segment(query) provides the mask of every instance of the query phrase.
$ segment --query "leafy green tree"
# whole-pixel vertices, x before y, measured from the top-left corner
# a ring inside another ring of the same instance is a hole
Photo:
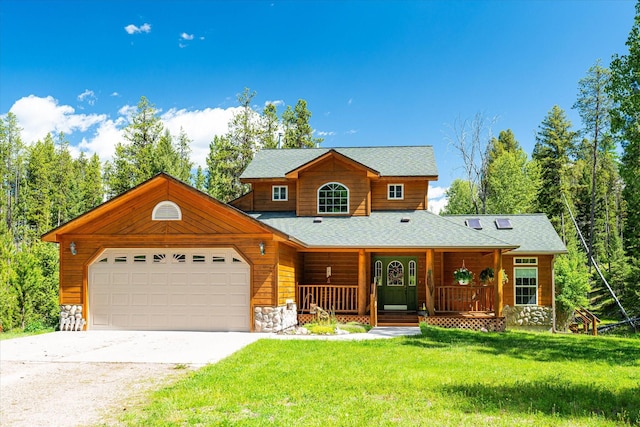
[[[193,168],[194,163],[190,160],[191,150],[190,146],[192,141],[181,126],[177,139],[176,147],[177,155],[176,163],[172,169],[172,175],[184,182],[189,182],[191,179],[191,171]]]
[[[476,212],[472,194],[476,192],[477,190],[475,186],[469,182],[461,179],[455,179],[447,190],[446,192],[447,200],[447,204],[440,213],[443,215],[472,214]]]
[[[48,298],[45,288],[44,279],[38,260],[31,251],[21,250],[16,255],[15,260],[15,264],[9,274],[9,284],[16,301],[18,320],[18,325],[23,329],[31,322],[43,321],[42,317],[38,312],[39,304]]]
[[[537,194],[540,187],[540,170],[537,163],[529,161],[523,149],[516,151],[506,151],[501,154],[491,163],[487,180],[487,187],[489,191],[487,199],[487,213],[500,214],[513,214],[530,213],[535,211]]]
[[[568,244],[568,254],[558,256],[554,265],[556,300],[556,325],[561,329],[565,329],[569,319],[575,308],[586,305],[588,301],[589,283],[589,273],[584,253],[580,251],[574,243]]]
[[[563,226],[565,221],[565,208],[563,198],[563,194],[570,200],[570,183],[568,179],[568,173],[575,151],[576,132],[571,130],[571,122],[567,119],[564,111],[556,104],[544,119],[536,136],[536,142],[532,157],[539,165],[541,172],[541,184],[539,188],[537,200],[538,201],[537,210],[546,213],[557,231],[566,239],[567,233]]]
[[[487,148],[485,175],[482,179],[486,193],[486,213],[509,214],[530,213],[535,211],[536,199],[540,184],[540,171],[536,162],[529,161],[528,157],[516,139],[512,131],[509,129],[505,131],[501,131],[498,138],[492,138]]]
[[[625,184],[623,195],[627,205],[627,219],[624,226],[624,244],[627,254],[634,259],[640,259],[640,172],[640,117],[640,2],[637,2],[634,22],[626,43],[629,50],[627,55],[614,55],[610,65],[611,71],[611,78],[607,89],[614,103],[614,107],[611,111],[611,127],[613,132],[622,142],[623,153],[621,159],[620,172]]]
[[[313,137],[313,130],[309,123],[311,113],[307,108],[307,102],[300,98],[293,109],[288,105],[282,116],[284,132],[284,148],[315,148],[325,139]]]

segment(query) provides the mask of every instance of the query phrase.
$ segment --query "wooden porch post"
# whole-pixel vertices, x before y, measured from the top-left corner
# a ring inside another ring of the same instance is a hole
[[[366,258],[364,249],[360,249],[358,256],[358,315],[366,315],[366,308],[367,294],[369,290],[366,279],[367,275],[366,268]]]
[[[503,308],[503,280],[502,255],[502,251],[497,248],[494,252],[493,256],[495,276],[496,280],[495,289],[494,312],[496,317],[501,317]]]
[[[434,249],[427,249],[426,254],[426,278],[425,282],[426,292],[426,304],[429,315],[432,316],[435,314],[434,301],[435,286],[434,279],[434,259],[435,253]]]

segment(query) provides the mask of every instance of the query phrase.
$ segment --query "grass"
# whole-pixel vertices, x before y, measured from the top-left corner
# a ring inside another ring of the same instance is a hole
[[[337,332],[337,328],[347,333],[365,333],[372,329],[370,325],[361,324],[356,322],[341,323],[333,321],[332,322],[310,323],[305,324],[303,327],[309,331],[309,333],[319,335],[335,335]]]
[[[53,332],[55,328],[43,328],[45,329],[40,329],[33,331],[25,331],[21,329],[12,329],[14,330],[0,332],[0,340],[3,340],[23,337],[42,334],[47,333]]]
[[[133,408],[121,419],[125,424],[173,426],[194,425],[253,425],[358,426],[362,425],[495,426],[595,426],[640,425],[640,341],[626,338],[539,334],[518,332],[486,333],[423,327],[422,335],[404,338],[360,341],[282,340],[260,340],[219,363],[205,367],[173,385],[153,393],[145,406]]]

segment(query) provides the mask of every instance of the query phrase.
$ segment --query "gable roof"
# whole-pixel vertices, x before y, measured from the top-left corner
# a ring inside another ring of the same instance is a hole
[[[352,147],[328,148],[286,149],[265,149],[258,151],[241,176],[240,179],[284,178],[289,172],[294,171],[331,151],[334,151],[362,165],[366,168],[377,172],[382,176],[437,177],[438,173],[432,146],[419,146]]]
[[[472,230],[498,239],[510,242],[520,246],[512,252],[517,253],[556,254],[567,253],[566,247],[560,238],[545,214],[539,213],[538,214],[490,215],[449,215],[444,217],[460,225],[465,226],[465,221],[474,218],[478,218],[482,226],[482,230]],[[504,228],[500,229],[496,224],[496,219],[509,219],[513,228]]]
[[[335,247],[346,248],[427,248],[444,249],[459,248],[487,250],[498,249],[510,250],[517,248],[517,245],[476,231],[425,210],[416,211],[382,211],[372,212],[370,216],[326,216],[321,218],[321,222],[315,222],[317,217],[298,217],[292,212],[272,212],[250,213],[254,218],[286,234],[293,236],[305,246],[323,248]]]
[[[171,194],[178,197],[189,195],[193,201],[202,202],[209,212],[218,212],[218,216],[225,218],[224,224],[228,223],[229,219],[233,219],[245,233],[248,229],[254,232],[274,233],[286,241],[289,237],[258,221],[232,206],[224,203],[165,173],[160,173],[150,179],[103,203],[83,214],[48,232],[41,237],[42,241],[53,242],[59,242],[61,235],[74,233],[80,230],[87,232],[87,227],[91,228],[96,221],[107,216],[112,220],[124,216],[130,215],[132,201],[138,200],[146,194],[155,193],[163,196]],[[200,217],[199,222],[205,222]],[[96,232],[93,230],[88,233]]]

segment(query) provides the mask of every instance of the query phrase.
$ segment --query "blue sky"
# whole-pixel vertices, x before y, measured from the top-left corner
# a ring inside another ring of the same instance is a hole
[[[443,188],[462,174],[461,161],[447,141],[454,134],[450,127],[458,119],[470,118],[478,112],[497,119],[492,128],[495,134],[509,127],[530,154],[539,124],[555,103],[565,110],[577,129],[581,123],[573,107],[579,81],[599,57],[606,66],[614,53],[627,53],[625,42],[633,22],[635,2],[618,0],[454,1],[64,1],[0,0],[0,115],[12,110],[19,118],[25,141],[42,138],[46,132],[64,131],[75,150],[99,153],[104,160],[109,158],[133,107],[144,94],[160,111],[167,127],[176,135],[181,125],[193,140],[193,159],[202,165],[212,136],[223,131],[236,103],[236,95],[246,86],[256,91],[255,106],[260,110],[267,101],[276,102],[279,113],[302,97],[312,113],[311,125],[325,140],[322,146],[433,145],[441,176],[436,186]]]

